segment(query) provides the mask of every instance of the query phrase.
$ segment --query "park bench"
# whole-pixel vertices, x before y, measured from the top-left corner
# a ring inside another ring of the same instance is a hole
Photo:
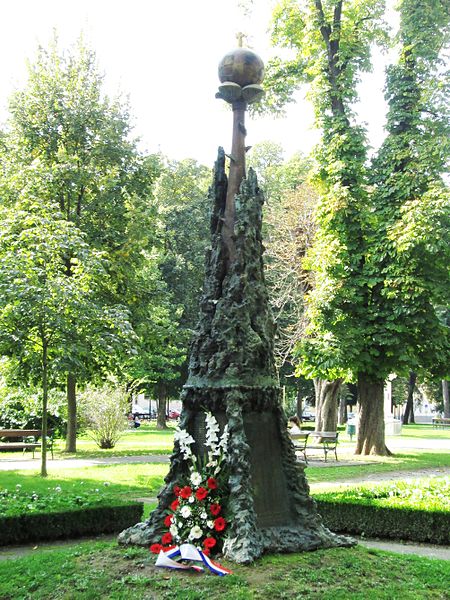
[[[337,453],[338,436],[340,432],[334,432],[315,431],[311,432],[303,432],[290,435],[294,445],[296,453],[300,453],[303,454],[305,462],[308,463],[307,452],[308,454],[312,450],[320,450],[324,452],[324,458],[327,462],[327,457],[329,452],[334,452],[336,460],[338,460]]]
[[[9,450],[22,449],[24,454],[26,450],[31,450],[34,456],[35,451],[41,447],[41,442],[36,440],[42,436],[42,430],[24,429],[0,429],[0,450],[8,451]],[[53,460],[53,431],[49,429],[47,437],[47,448],[51,453]]]
[[[444,418],[438,417],[440,418],[433,418],[432,421],[433,428],[443,428],[450,427],[450,418]]]

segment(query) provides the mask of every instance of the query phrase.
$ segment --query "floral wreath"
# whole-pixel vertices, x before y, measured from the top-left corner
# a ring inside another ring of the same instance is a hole
[[[186,430],[177,429],[173,439],[179,446],[184,461],[188,463],[189,475],[183,480],[178,481],[173,487],[174,498],[166,512],[164,527],[166,531],[162,534],[161,541],[150,546],[151,553],[169,552],[174,546],[187,543],[192,544],[206,556],[217,554],[222,549],[228,523],[225,510],[228,493],[226,461],[227,447],[229,434],[227,424],[219,438],[219,424],[211,413],[205,412],[206,430],[205,453],[202,458],[195,457],[190,446],[196,442]]]

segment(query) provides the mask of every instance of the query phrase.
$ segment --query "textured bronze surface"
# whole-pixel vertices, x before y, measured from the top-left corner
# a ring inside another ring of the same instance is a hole
[[[219,64],[218,73],[221,82],[232,82],[244,87],[251,84],[259,84],[263,81],[264,75],[264,65],[262,59],[255,53],[247,48],[236,48],[225,55]]]
[[[245,415],[244,422],[245,433],[250,447],[252,489],[254,496],[254,504],[256,515],[257,525],[261,528],[291,525],[293,521],[281,456],[281,445],[277,422],[272,413],[268,412],[259,413],[253,412]]]

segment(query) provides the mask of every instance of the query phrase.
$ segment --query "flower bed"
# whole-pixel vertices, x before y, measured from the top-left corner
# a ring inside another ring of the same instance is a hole
[[[419,481],[411,483],[401,482],[389,485],[363,486],[342,491],[314,494],[318,509],[326,526],[332,530],[345,533],[439,544],[450,544],[450,480],[446,478],[437,478],[429,481]]]
[[[102,494],[99,489],[94,492],[73,493],[65,492],[58,486],[49,489],[47,494],[38,494],[34,492],[22,492],[20,484],[13,491],[0,490],[0,545],[14,544],[35,541],[57,539],[116,532],[136,523],[142,518],[143,504],[139,502],[126,502],[107,494]]]

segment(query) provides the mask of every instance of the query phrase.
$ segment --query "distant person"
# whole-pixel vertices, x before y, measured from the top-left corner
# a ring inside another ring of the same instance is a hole
[[[137,414],[129,413],[128,416],[129,427],[132,428],[138,428],[142,425],[141,424],[138,418]]]
[[[288,424],[290,434],[294,434],[301,433],[301,422],[298,416],[294,415],[294,416],[289,417]]]

